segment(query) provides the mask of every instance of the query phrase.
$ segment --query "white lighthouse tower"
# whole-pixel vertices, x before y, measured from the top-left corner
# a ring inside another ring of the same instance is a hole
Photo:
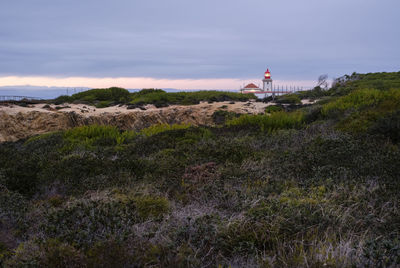
[[[269,70],[268,68],[264,75],[263,84],[263,91],[273,91],[271,75]]]

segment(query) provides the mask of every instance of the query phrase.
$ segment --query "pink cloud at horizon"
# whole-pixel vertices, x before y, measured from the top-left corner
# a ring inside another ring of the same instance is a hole
[[[185,90],[206,89],[225,89],[236,90],[248,83],[255,83],[261,87],[262,83],[261,79],[233,79],[229,78],[211,79],[159,79],[147,77],[106,77],[102,78],[84,77],[56,77],[34,76],[6,76],[4,77],[0,77],[0,86],[35,86],[58,87],[78,87],[101,88],[115,87],[130,88],[172,88]],[[312,87],[315,82],[306,80],[302,81],[286,81],[274,80],[275,85],[284,85],[300,87]]]

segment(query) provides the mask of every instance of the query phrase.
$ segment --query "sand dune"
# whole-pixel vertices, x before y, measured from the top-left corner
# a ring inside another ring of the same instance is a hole
[[[137,109],[127,109],[127,106],[116,106],[98,109],[92,106],[80,104],[51,105],[39,104],[30,105],[27,107],[23,107],[13,104],[3,104],[0,107],[0,142],[16,140],[39,134],[71,128],[76,126],[92,124],[101,124],[114,125],[125,130],[129,129],[138,130],[149,126],[153,124],[164,123],[172,124],[175,123],[189,123],[195,125],[213,125],[212,114],[217,110],[225,110],[243,114],[247,113],[254,114],[263,113],[266,106],[272,104],[252,101],[250,102],[221,102],[211,103],[203,102],[197,105],[184,106],[180,105],[172,105],[168,107],[158,108],[152,105],[145,106],[146,110]]]

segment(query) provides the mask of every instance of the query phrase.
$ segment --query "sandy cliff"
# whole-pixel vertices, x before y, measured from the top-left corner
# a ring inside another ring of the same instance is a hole
[[[212,124],[212,114],[219,109],[241,113],[252,113],[254,114],[263,112],[267,104],[254,102],[249,103],[241,102],[234,103],[224,102],[216,103],[201,103],[197,105],[185,106],[171,106],[163,108],[156,108],[151,105],[146,106],[146,110],[135,109],[129,110],[124,106],[99,109],[89,106],[75,104],[65,108],[59,109],[53,105],[44,109],[44,104],[31,105],[28,107],[22,107],[15,105],[4,105],[0,106],[0,142],[9,141],[13,141],[24,138],[53,131],[63,130],[77,126],[93,124],[113,125],[125,130],[138,130],[154,124],[163,123],[173,124],[174,123],[190,123],[194,125],[208,125]]]

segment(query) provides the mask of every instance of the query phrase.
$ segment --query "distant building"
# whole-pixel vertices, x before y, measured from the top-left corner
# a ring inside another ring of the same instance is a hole
[[[246,91],[248,93],[257,92],[262,90],[259,87],[252,83],[251,83],[247,85],[242,89],[240,90],[242,91]]]
[[[271,74],[268,68],[267,70],[264,74],[264,79],[262,80],[263,84],[263,88],[262,89],[255,85],[256,84],[251,83],[244,87],[240,89],[240,92],[245,94],[247,93],[251,93],[255,94],[264,95],[264,97],[271,96],[273,97],[292,93],[302,89],[303,88],[293,86],[287,87],[289,86],[283,87],[285,86],[273,86],[273,81],[271,78]]]
[[[242,88],[239,90],[243,93],[247,93],[262,94],[272,93],[273,89],[272,84],[271,74],[269,70],[268,68],[264,75],[263,84],[263,89],[259,88],[259,87],[252,83],[249,84],[243,88]]]

